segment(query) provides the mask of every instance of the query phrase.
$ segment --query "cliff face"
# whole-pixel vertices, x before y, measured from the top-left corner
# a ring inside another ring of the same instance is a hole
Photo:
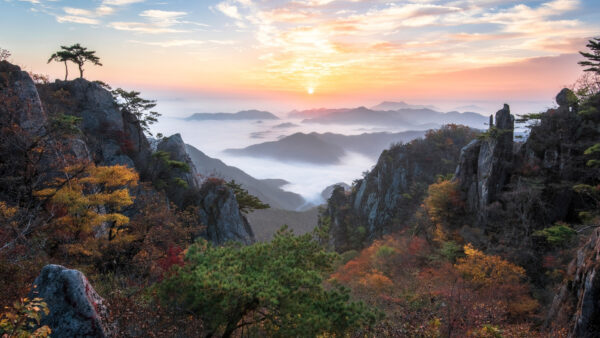
[[[600,229],[596,229],[585,244],[577,252],[576,257],[570,264],[567,271],[568,279],[561,287],[554,299],[545,324],[550,329],[559,329],[563,327],[569,328],[571,337],[596,337],[600,331]]]
[[[200,220],[207,225],[206,234],[208,239],[214,243],[224,243],[230,241],[235,241],[247,244],[255,243],[255,237],[248,221],[239,209],[238,203],[233,192],[221,182],[206,181],[203,185],[200,191],[200,200],[198,201]]]
[[[487,216],[485,209],[490,203],[497,200],[499,195],[507,183],[512,165],[513,157],[514,118],[510,113],[509,105],[505,105],[503,109],[496,113],[496,125],[492,124],[488,132],[478,139],[471,142],[461,150],[459,163],[455,173],[455,179],[459,182],[468,210],[474,213],[480,221],[484,222]]]
[[[40,91],[43,95],[44,103],[56,109],[63,110],[66,115],[71,115],[81,118],[80,128],[82,132],[81,138],[87,145],[94,163],[108,165],[122,164],[137,169],[143,179],[147,176],[151,152],[149,144],[136,118],[128,112],[119,109],[110,91],[105,88],[100,84],[82,79],[78,79],[71,81],[62,81],[40,86]]]
[[[577,112],[576,107],[563,97],[574,94],[565,88],[557,97],[558,108],[549,110],[534,125],[527,140],[523,143],[515,144],[513,140],[514,120],[507,105],[496,113],[496,124],[477,140],[473,141],[462,150],[455,176],[468,211],[474,216],[473,222],[475,227],[482,230],[485,236],[479,239],[473,237],[469,239],[484,245],[492,238],[509,247],[532,247],[532,232],[550,226],[557,221],[577,221],[577,209],[585,206],[586,202],[581,199],[576,199],[572,188],[575,183],[594,183],[593,169],[586,165],[585,149],[592,145],[597,134],[593,126],[586,124]]]
[[[37,90],[35,85],[28,74],[17,66],[11,64],[6,61],[0,61],[0,95],[3,101],[0,105],[0,114],[5,117],[9,116],[14,117],[12,123],[15,123],[29,133],[40,135],[45,132],[45,126],[47,118],[45,113]],[[18,112],[15,114],[9,114],[9,111]]]
[[[362,179],[355,182],[350,192],[346,193],[343,188],[334,189],[322,219],[330,223],[330,236],[331,244],[338,252],[360,247],[362,242],[368,242],[385,234],[400,230],[409,225],[426,192],[428,185],[435,182],[437,176],[453,173],[459,160],[460,149],[475,137],[476,132],[468,128],[450,125],[437,131],[430,131],[424,139],[418,139],[407,144],[394,146],[382,153],[375,167]]]

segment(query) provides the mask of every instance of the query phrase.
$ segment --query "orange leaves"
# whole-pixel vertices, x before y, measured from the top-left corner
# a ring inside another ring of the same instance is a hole
[[[467,336],[469,332],[481,332],[483,325],[491,324],[503,330],[510,328],[511,332],[528,332],[528,319],[538,307],[538,303],[530,296],[529,287],[526,283],[524,269],[498,256],[488,255],[470,245],[463,246],[465,257],[457,259],[456,264],[444,258],[439,249],[433,249],[424,238],[396,235],[376,241],[357,256],[338,269],[331,277],[337,281],[353,289],[355,296],[384,310],[388,317],[388,322],[381,328],[402,336],[424,336],[427,327],[445,336]]]
[[[521,267],[511,263],[498,256],[494,256],[486,255],[482,252],[476,249],[470,244],[464,246],[464,250],[466,257],[458,259],[456,266],[455,264],[456,269],[468,279],[478,285],[488,287],[494,285],[518,284],[525,276],[525,270]]]
[[[387,288],[393,286],[392,280],[381,272],[377,270],[373,270],[366,274],[361,278],[359,279],[358,283],[366,288],[382,291]]]
[[[458,188],[458,182],[447,180],[441,180],[429,186],[427,199],[425,198],[423,206],[429,218],[436,228],[435,233],[436,240],[441,241],[448,240],[452,229],[457,228],[463,224],[457,224],[464,213],[464,203],[461,198]]]

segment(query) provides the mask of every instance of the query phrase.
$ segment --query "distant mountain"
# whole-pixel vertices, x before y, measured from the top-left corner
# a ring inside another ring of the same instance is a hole
[[[282,129],[289,128],[298,127],[298,125],[293,123],[287,122],[286,123],[282,123],[274,126],[273,128]]]
[[[360,107],[352,109],[338,109],[296,112],[296,117],[304,116],[308,117],[301,122],[306,123],[333,124],[355,124],[377,126],[400,126],[413,129],[422,129],[424,125],[438,127],[442,125],[451,123],[458,124],[462,124],[476,128],[484,128],[488,118],[476,113],[469,112],[461,113],[455,111],[447,113],[443,113],[427,108],[405,108],[397,110],[388,110],[384,111],[369,109],[365,107]]]
[[[376,159],[382,151],[393,143],[406,142],[423,136],[426,131],[408,131],[397,133],[366,133],[358,135],[346,135],[330,133],[321,134],[317,133],[304,134],[298,133],[285,137],[277,141],[268,142],[257,144],[241,149],[229,149],[225,151],[232,155],[273,158],[282,161],[304,162],[327,165],[339,163],[342,157],[348,152],[355,152]]]
[[[439,110],[437,107],[430,105],[414,105],[408,104],[402,101],[398,102],[385,101],[375,106],[371,107],[372,110],[383,111],[395,110],[406,109],[426,109],[438,111]]]
[[[235,113],[197,113],[190,116],[185,119],[187,120],[278,120],[279,118],[271,113],[266,111],[252,110],[248,110]]]
[[[490,112],[486,109],[480,106],[474,105],[467,105],[463,106],[460,106],[453,109],[454,111],[465,112],[473,112],[481,114],[489,113]]]
[[[282,161],[305,162],[316,164],[339,164],[342,157],[347,153],[343,148],[335,144],[326,141],[322,139],[315,133],[309,134],[297,133],[275,141],[267,142],[254,145],[241,149],[229,149],[225,150],[226,153],[239,156],[262,157],[271,158]]]
[[[247,174],[241,170],[235,167],[227,165],[220,160],[209,157],[199,150],[190,145],[186,145],[186,149],[194,165],[199,173],[205,176],[213,176],[222,178],[228,181],[233,180],[240,184],[252,194],[256,196],[262,201],[270,205],[275,208],[290,210],[297,210],[302,208],[307,203],[300,195],[280,189],[289,182],[279,179],[271,179],[259,180]]]

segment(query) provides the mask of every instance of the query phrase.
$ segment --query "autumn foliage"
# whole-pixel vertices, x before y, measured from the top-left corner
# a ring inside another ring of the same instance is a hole
[[[387,319],[378,326],[378,332],[383,335],[402,336],[460,336],[475,335],[496,330],[500,332],[514,332],[531,334],[531,318],[537,308],[537,303],[532,297],[522,268],[497,256],[487,255],[470,245],[464,247],[463,257],[458,259],[455,264],[445,259],[437,248],[421,237],[404,234],[396,234],[375,242],[339,268],[331,277],[330,282],[348,286],[353,290],[355,296],[385,311]]]

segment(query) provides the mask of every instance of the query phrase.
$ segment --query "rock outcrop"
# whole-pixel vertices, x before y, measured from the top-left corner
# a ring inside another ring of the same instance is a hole
[[[47,85],[40,86],[40,91],[45,94],[43,98],[46,104],[55,105],[60,105],[60,110],[64,110],[66,114],[81,118],[80,128],[83,134],[82,138],[85,142],[91,153],[94,162],[109,165],[121,164],[137,169],[143,179],[146,176],[151,154],[150,146],[137,118],[130,113],[119,108],[111,92],[99,83],[80,78],[72,81],[57,81]],[[61,100],[57,100],[56,93],[60,93]]]
[[[34,83],[27,72],[21,70],[20,67],[11,64],[6,61],[0,61],[0,97],[2,100],[0,107],[0,114],[5,117],[8,116],[13,116],[17,119],[11,123],[15,123],[27,132],[36,135],[40,135],[44,133],[45,129],[46,117],[38,92]],[[9,113],[9,111],[16,112],[16,114]]]
[[[185,164],[187,171],[180,168],[170,168],[171,181],[186,182],[180,185],[176,184],[165,188],[170,200],[182,208],[187,206],[194,205],[198,207],[199,217],[206,229],[205,237],[217,245],[230,241],[237,241],[245,244],[249,244],[255,241],[253,232],[246,218],[241,212],[234,193],[220,180],[209,180],[202,182],[195,166],[187,152],[187,148],[179,133],[162,140],[158,143],[157,150],[169,154],[169,160]]]
[[[569,337],[597,337],[600,330],[600,229],[595,229],[584,246],[579,249],[574,260],[570,264],[567,271],[568,281],[564,283],[555,297],[546,320],[546,325],[550,330],[565,327],[570,328]]]
[[[503,109],[497,112],[495,118],[496,124],[491,123],[489,130],[478,139],[474,140],[461,150],[460,161],[455,173],[455,180],[458,181],[469,211],[475,213],[480,222],[485,222],[486,214],[485,209],[491,203],[497,200],[500,193],[508,182],[513,161],[514,118],[510,113],[509,105],[505,105]],[[489,118],[492,123],[493,118]]]
[[[232,190],[223,184],[223,182],[209,180],[203,184],[199,194],[200,198],[198,202],[200,219],[207,226],[206,233],[207,238],[214,243],[221,244],[231,241],[235,241],[247,244],[252,244],[255,240],[254,234],[246,218],[239,209],[239,205]]]
[[[43,298],[50,310],[49,314],[42,317],[41,325],[48,325],[52,331],[52,337],[60,338],[81,337],[113,337],[116,331],[108,319],[109,313],[105,302],[95,291],[85,276],[79,270],[73,270],[57,265],[46,265],[35,281],[30,296]]]

